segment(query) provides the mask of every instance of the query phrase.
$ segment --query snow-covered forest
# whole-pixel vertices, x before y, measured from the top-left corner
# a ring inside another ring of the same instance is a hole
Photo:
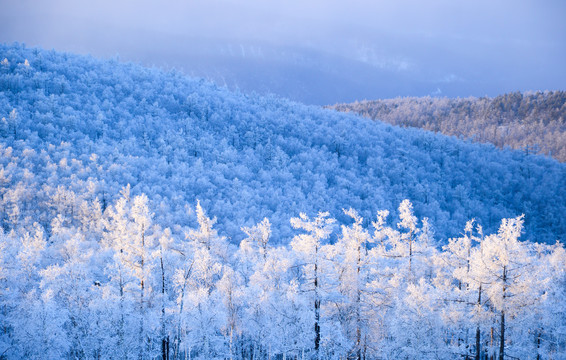
[[[175,225],[189,225],[186,207],[200,200],[209,213],[219,219],[218,230],[236,243],[243,238],[240,226],[251,226],[267,216],[274,226],[272,237],[276,243],[286,242],[294,235],[288,220],[300,212],[313,214],[321,210],[329,211],[342,224],[348,220],[341,211],[342,207],[354,207],[368,221],[382,208],[394,213],[402,199],[410,199],[418,217],[428,217],[442,241],[458,235],[468,220],[475,217],[487,232],[496,232],[501,219],[525,214],[525,238],[534,241],[552,243],[566,240],[566,167],[550,159],[519,151],[498,151],[491,145],[479,145],[415,129],[403,129],[347,114],[306,106],[275,97],[264,97],[231,92],[199,80],[134,65],[36,49],[28,49],[21,45],[0,45],[0,177],[2,205],[5,209],[0,220],[6,230],[40,223],[49,234],[52,220],[59,214],[71,219],[84,202],[100,201],[102,210],[117,199],[122,188],[130,183],[133,194],[147,193],[159,224],[176,232]]]
[[[404,358],[447,359],[485,356],[528,359],[566,357],[566,254],[560,242],[566,239],[566,166],[550,158],[463,141],[415,129],[403,129],[348,114],[298,104],[272,96],[244,95],[175,73],[77,55],[27,48],[17,44],[0,47],[0,358],[137,359],[168,358],[177,359]]]
[[[215,219],[210,219],[198,202],[195,210],[198,222],[180,238],[154,223],[146,195],[132,196],[127,186],[118,200],[102,215],[99,204],[80,216],[80,226],[65,226],[63,217],[54,218],[50,237],[38,223],[27,233],[0,235],[2,288],[0,352],[6,359],[153,359],[229,359],[378,358],[443,359],[491,357],[524,359],[563,358],[566,354],[566,253],[562,244],[546,245],[519,241],[523,217],[502,220],[498,233],[486,235],[472,219],[458,236],[440,249],[426,219],[416,219],[408,199],[399,205],[400,218],[390,226],[387,211],[379,211],[370,228],[364,226],[364,220],[353,208],[343,211],[352,220],[339,228],[327,212],[310,217],[303,213],[289,220],[296,233],[288,246],[275,246],[270,243],[271,225],[267,218],[252,227],[242,227],[245,238],[239,245],[231,244],[214,229]],[[335,243],[328,242],[334,232],[338,232]]]
[[[348,104],[339,104],[329,107],[342,111],[352,111],[367,117],[380,120],[394,125],[415,127],[485,143],[491,143],[500,148],[506,147],[551,156],[562,162],[566,162],[566,92],[562,91],[527,92],[525,94],[518,92],[501,95],[494,98],[483,97],[479,98],[472,97],[455,99],[426,97],[418,98],[413,97],[364,101]]]

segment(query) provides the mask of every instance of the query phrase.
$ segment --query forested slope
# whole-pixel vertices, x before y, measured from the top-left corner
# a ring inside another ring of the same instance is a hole
[[[414,127],[484,143],[491,143],[500,148],[507,147],[533,153],[549,155],[562,162],[566,162],[566,91],[546,91],[524,93],[516,92],[498,96],[494,98],[482,97],[459,98],[455,99],[426,97],[420,98],[404,98],[364,101],[348,104],[339,104],[329,107],[341,111],[351,111],[373,119],[405,127]]]
[[[346,114],[303,105],[276,98],[235,93],[175,73],[20,46],[0,45],[0,222],[0,359],[282,359],[393,358],[452,359],[459,357],[561,358],[566,354],[565,332],[566,254],[558,240],[565,237],[566,167],[552,159],[465,142],[420,130],[399,128]]]
[[[286,242],[291,235],[288,219],[300,211],[312,213],[325,209],[342,220],[341,208],[353,206],[367,219],[372,219],[379,208],[393,211],[402,199],[411,198],[417,215],[430,218],[438,237],[445,239],[458,233],[467,220],[474,217],[489,231],[494,231],[502,218],[525,213],[527,238],[552,242],[565,236],[565,167],[551,160],[511,151],[497,151],[492,146],[472,144],[418,130],[401,129],[349,115],[302,105],[273,97],[251,96],[235,93],[177,74],[50,51],[3,45],[0,49],[0,109],[2,144],[2,176],[3,228],[10,230],[38,221],[49,231],[51,220],[60,214],[75,223],[82,201],[100,200],[102,208],[117,198],[120,189],[130,183],[133,194],[146,193],[155,209],[155,216],[164,227],[190,223],[185,207],[198,199],[219,221],[219,230],[235,240],[242,239],[240,226],[250,226],[265,216],[272,220],[275,240]]]

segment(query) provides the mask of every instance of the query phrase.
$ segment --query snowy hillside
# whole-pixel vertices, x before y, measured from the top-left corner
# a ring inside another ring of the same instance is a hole
[[[547,158],[470,143],[418,130],[402,129],[347,114],[302,105],[274,97],[247,96],[176,74],[137,66],[18,46],[0,45],[0,359],[404,359],[505,358],[564,358],[566,351],[564,324],[566,317],[566,251],[557,240],[566,238],[566,165]]]
[[[2,142],[2,201],[6,211],[1,220],[6,231],[37,220],[49,230],[51,220],[60,212],[74,222],[82,201],[101,200],[103,208],[115,200],[123,187],[130,183],[134,194],[145,193],[151,201],[157,222],[166,227],[195,222],[187,216],[186,206],[193,206],[198,198],[211,215],[219,219],[219,231],[237,241],[244,237],[239,227],[252,225],[267,216],[274,225],[274,241],[287,242],[292,235],[288,219],[301,211],[312,214],[324,209],[344,221],[341,208],[352,206],[367,219],[373,219],[378,209],[394,210],[402,199],[408,198],[413,202],[417,216],[429,218],[440,240],[457,235],[467,220],[474,217],[489,231],[495,231],[502,218],[525,214],[527,238],[548,243],[565,237],[566,167],[548,159],[471,144],[421,131],[400,129],[353,116],[306,106],[273,97],[246,96],[172,73],[49,51],[3,45],[0,49],[0,110]]]
[[[330,107],[340,111],[352,112],[398,126],[419,128],[471,140],[477,142],[493,144],[500,148],[508,147],[523,150],[527,152],[551,156],[561,162],[566,162],[566,92],[562,91],[523,92],[517,92],[501,95],[494,98],[485,97],[479,98],[472,97],[455,99],[426,97],[418,98],[400,98],[357,102],[349,104],[338,104]]]

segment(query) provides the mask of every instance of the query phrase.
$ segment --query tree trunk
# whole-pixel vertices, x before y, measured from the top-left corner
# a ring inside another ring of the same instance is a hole
[[[140,288],[141,292],[140,297],[140,324],[139,333],[140,349],[138,359],[142,360],[144,356],[144,315],[145,311],[144,306],[144,290],[145,286],[144,281],[144,263],[145,241],[145,231],[143,223],[142,225],[141,233],[142,237],[141,262],[140,261],[141,269],[141,273]]]
[[[476,349],[475,360],[480,360],[481,352],[481,333],[479,323],[478,324],[476,328]],[[481,307],[481,297],[482,287],[480,283],[478,294],[478,298],[477,305]]]
[[[162,343],[162,360],[169,360],[169,338],[166,334],[165,315],[165,296],[166,298],[165,281],[164,269],[163,258],[163,254],[160,258],[161,271],[162,279],[162,307],[161,311]]]
[[[317,261],[315,261],[314,268],[314,284],[315,298],[314,302],[315,322],[314,326],[315,336],[315,355],[316,359],[319,359],[319,355],[320,337],[321,339],[320,332],[320,327],[319,323],[320,319],[320,300],[318,294],[318,288]]]
[[[412,270],[412,233],[411,231],[409,238],[409,273],[411,277],[411,282],[413,281]]]
[[[501,320],[500,329],[501,335],[500,340],[499,359],[500,360],[504,360],[505,340],[505,314],[503,310],[501,313]]]
[[[176,343],[175,350],[174,358],[177,359],[180,354],[180,346],[182,338],[182,322],[184,302],[184,297],[187,284],[187,280],[190,275],[192,269],[193,263],[191,263],[188,269],[185,270],[184,277],[184,281],[181,290],[179,305],[178,322]]]
[[[490,360],[494,360],[493,351],[494,333],[494,329],[495,328],[491,327],[490,348]]]
[[[542,337],[541,331],[538,331],[537,334],[536,345],[537,343],[537,351],[536,360],[541,360],[540,351],[541,339],[541,335]]]
[[[505,311],[503,310],[501,311],[500,328],[500,343],[499,356],[499,360],[504,360],[505,340]],[[505,305],[506,291],[506,285],[507,275],[506,266],[504,266],[503,269],[503,275],[502,279],[503,283],[502,293],[503,301],[503,306]]]
[[[120,268],[119,279],[120,295],[119,306],[120,318],[118,328],[118,339],[117,343],[119,352],[123,352],[124,346],[125,329],[124,304],[124,288],[121,270]]]
[[[358,245],[357,272],[357,278],[358,282],[356,286],[357,287],[356,300],[356,306],[357,304],[356,313],[356,338],[357,356],[357,360],[362,360],[361,337],[361,291],[359,287],[360,282],[361,262],[361,246]]]
[[[164,338],[163,340],[162,338],[162,359],[165,360],[169,360],[169,339]]]

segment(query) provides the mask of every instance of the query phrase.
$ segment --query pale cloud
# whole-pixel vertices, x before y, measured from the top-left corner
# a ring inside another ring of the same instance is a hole
[[[462,96],[483,93],[499,93],[512,90],[555,89],[566,83],[566,70],[563,64],[566,54],[566,1],[560,0],[430,0],[284,0],[162,0],[55,0],[47,1],[25,0],[0,0],[0,42],[20,41],[30,45],[108,57],[119,53],[124,59],[163,65],[184,61],[186,57],[221,55],[236,51],[241,56],[265,59],[292,48],[294,52],[290,57],[312,63],[317,61],[312,52],[339,57],[378,69],[402,73],[417,81],[458,84]]]

